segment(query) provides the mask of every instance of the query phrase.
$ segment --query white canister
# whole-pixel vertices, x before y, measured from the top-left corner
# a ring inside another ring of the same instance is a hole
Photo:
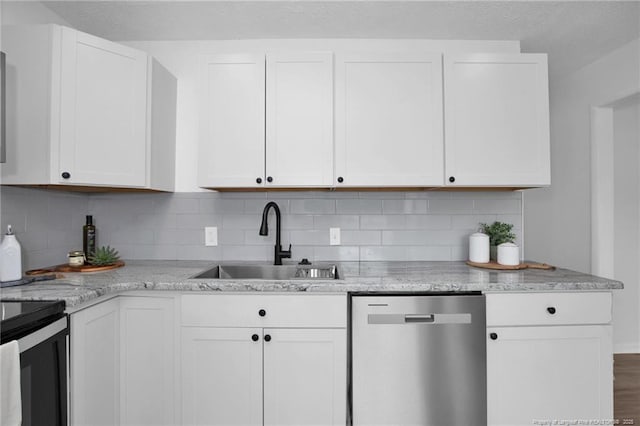
[[[477,263],[488,263],[490,259],[489,236],[485,234],[481,233],[475,233],[469,236],[469,261]]]
[[[501,244],[497,246],[497,263],[502,265],[511,266],[515,266],[520,264],[520,259],[519,248],[516,244],[509,242]]]

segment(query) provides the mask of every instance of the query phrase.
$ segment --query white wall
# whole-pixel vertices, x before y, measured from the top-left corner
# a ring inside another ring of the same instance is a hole
[[[552,178],[551,187],[525,191],[525,228],[527,257],[587,273],[591,272],[590,157],[590,108],[608,103],[640,90],[640,39],[629,43],[576,72],[550,82],[551,166]]]
[[[486,52],[503,52],[516,53],[521,51],[519,41],[444,41],[422,40],[345,40],[329,39],[317,40],[311,39],[289,40],[277,40],[209,41],[138,41],[125,43],[135,48],[148,52],[156,58],[178,78],[177,96],[176,187],[176,192],[188,192],[201,191],[197,186],[197,171],[194,166],[197,162],[198,102],[198,57],[202,54],[241,53],[263,53],[276,50],[320,50],[337,52],[352,51],[385,51],[394,52],[414,50],[441,52],[481,51]]]
[[[614,147],[614,262],[615,278],[625,283],[625,290],[614,293],[614,323],[614,336],[617,352],[640,352],[640,319],[639,314],[640,288],[640,103],[637,96],[630,100],[616,105],[613,110]]]
[[[552,81],[550,87],[552,184],[550,188],[524,191],[525,247],[527,257],[588,273],[592,272],[591,257],[591,161],[590,152],[591,108],[606,105],[640,91],[640,38],[627,44],[574,73]],[[627,278],[616,276],[610,278],[623,279],[626,289],[614,294],[614,351],[627,352],[631,347],[640,352],[640,337],[638,333],[638,280],[624,273]],[[618,132],[624,135],[622,139],[630,139],[633,131],[628,125],[630,112],[620,111],[616,120]],[[622,217],[618,210],[618,220],[631,220]],[[637,166],[638,155],[631,154]],[[624,199],[621,194],[617,194],[618,202]],[[618,172],[619,181],[625,178]],[[624,203],[635,203],[631,198]]]
[[[44,24],[53,23],[63,25],[70,25],[58,15],[38,2],[32,1],[4,1],[0,3],[0,18],[2,25]]]

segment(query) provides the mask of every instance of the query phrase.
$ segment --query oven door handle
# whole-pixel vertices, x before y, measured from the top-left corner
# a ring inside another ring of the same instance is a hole
[[[22,353],[28,350],[68,328],[68,323],[67,316],[66,316],[54,322],[23,337],[17,340],[20,352]]]

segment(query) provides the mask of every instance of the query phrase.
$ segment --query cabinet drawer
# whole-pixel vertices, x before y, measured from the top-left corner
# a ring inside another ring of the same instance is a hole
[[[487,326],[532,325],[563,325],[586,324],[607,324],[611,322],[611,314],[612,297],[610,292],[592,292],[590,293],[552,293],[486,294],[487,311]]]
[[[183,295],[181,303],[181,326],[220,327],[307,327],[346,328],[347,320],[347,300],[346,295],[323,295],[319,294],[295,295],[269,294],[225,294],[205,295]]]

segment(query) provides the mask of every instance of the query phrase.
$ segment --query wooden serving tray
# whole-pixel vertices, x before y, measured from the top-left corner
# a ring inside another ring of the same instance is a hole
[[[119,268],[125,265],[124,261],[117,261],[116,263],[109,265],[99,266],[89,265],[77,266],[79,267],[70,266],[67,264],[62,264],[45,268],[30,270],[25,272],[26,276],[46,274],[54,272],[96,272],[109,270]]]
[[[466,261],[467,265],[476,267],[481,268],[497,270],[518,270],[530,268],[531,269],[554,270],[555,268],[554,266],[543,263],[538,263],[524,262],[517,265],[503,265],[499,264],[495,261],[491,261],[487,263],[479,263],[470,261]]]

